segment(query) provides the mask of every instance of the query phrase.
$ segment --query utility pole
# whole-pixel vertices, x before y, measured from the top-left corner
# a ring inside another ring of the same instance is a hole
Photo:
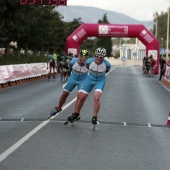
[[[65,5],[64,12],[64,20],[66,23],[67,19],[67,5]],[[67,1],[68,3],[68,0]]]
[[[169,4],[170,0],[168,0],[168,9],[167,14],[168,12],[167,23],[167,36],[166,49],[166,59],[168,59],[169,53]]]
[[[155,37],[158,38],[158,13],[156,11],[153,15],[156,23],[155,26]]]

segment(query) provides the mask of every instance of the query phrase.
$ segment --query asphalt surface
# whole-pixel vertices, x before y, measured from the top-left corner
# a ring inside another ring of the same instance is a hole
[[[69,96],[62,112],[51,120],[46,120],[50,112],[58,102],[62,91],[63,85],[57,76],[56,81],[50,80],[49,82],[45,79],[25,84],[4,89],[0,91],[0,170],[95,170],[167,170],[170,166],[170,128],[166,125],[170,109],[170,90],[166,89],[158,80],[158,75],[152,78],[146,77],[139,66],[117,67],[112,65],[112,70],[107,76],[106,86],[101,98],[101,108],[99,114],[99,123],[94,132],[92,129],[91,119],[93,111],[93,90],[90,94],[81,112],[81,120],[73,125],[63,125],[67,117],[70,116],[74,108],[76,93],[76,88]]]

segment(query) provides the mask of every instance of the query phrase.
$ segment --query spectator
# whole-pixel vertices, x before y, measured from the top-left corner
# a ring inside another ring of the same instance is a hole
[[[143,74],[146,74],[145,62],[146,62],[147,57],[146,55],[143,59],[142,67],[143,69]]]
[[[150,58],[149,74],[150,77],[154,77],[154,73],[155,59],[154,60],[153,55],[150,55],[149,59]]]
[[[166,68],[166,63],[165,56],[162,56],[161,58],[160,71],[160,76],[159,81],[161,81],[163,76],[164,76]]]
[[[149,69],[150,65],[148,56],[146,56],[144,64],[145,69],[144,67],[144,70],[146,71],[144,71],[147,77],[149,74]]]

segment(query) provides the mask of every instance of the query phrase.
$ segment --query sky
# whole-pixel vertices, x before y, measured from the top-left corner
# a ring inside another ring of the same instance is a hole
[[[153,14],[156,12],[161,13],[161,11],[166,12],[167,12],[168,6],[170,6],[170,0],[67,0],[67,5],[69,6],[73,5],[88,6],[95,7],[99,8],[116,12],[122,13],[135,19],[141,21],[150,21],[154,19]]]

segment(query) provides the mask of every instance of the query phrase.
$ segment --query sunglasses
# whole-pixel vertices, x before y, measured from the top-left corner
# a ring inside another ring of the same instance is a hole
[[[101,56],[95,56],[95,58],[99,59],[103,59],[105,57]]]

